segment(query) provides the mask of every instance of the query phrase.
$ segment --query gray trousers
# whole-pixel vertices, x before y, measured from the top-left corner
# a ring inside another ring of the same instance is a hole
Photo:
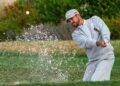
[[[85,73],[83,79],[83,81],[101,81],[110,80],[111,71],[114,63],[114,55],[109,55],[107,56],[111,58],[105,59],[103,59],[89,62],[87,65]]]

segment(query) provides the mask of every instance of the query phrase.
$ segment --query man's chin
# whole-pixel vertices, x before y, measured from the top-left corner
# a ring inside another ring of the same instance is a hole
[[[74,28],[75,26],[75,28],[79,26],[77,25],[73,25]]]

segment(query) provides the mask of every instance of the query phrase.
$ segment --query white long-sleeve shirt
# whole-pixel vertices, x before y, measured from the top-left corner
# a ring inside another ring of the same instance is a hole
[[[104,59],[104,55],[109,54],[114,54],[113,52],[113,48],[110,43],[110,33],[109,29],[102,19],[101,18],[97,16],[94,16],[89,19],[85,20],[84,19],[84,24],[80,26],[79,26],[73,31],[72,36],[73,40],[78,44],[80,48],[84,48],[88,57],[89,61],[91,61],[99,59]],[[107,47],[104,48],[96,46],[96,41],[98,40],[103,40],[107,43],[108,43]]]

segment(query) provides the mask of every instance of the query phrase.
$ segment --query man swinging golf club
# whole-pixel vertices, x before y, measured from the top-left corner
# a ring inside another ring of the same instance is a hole
[[[111,44],[110,43],[110,33],[109,29],[102,19],[101,18],[97,16],[93,16],[90,18],[86,20],[82,18],[79,12],[75,9],[70,9],[72,10],[67,11],[65,15],[66,21],[71,24],[71,25],[75,27],[74,31],[72,32],[72,36],[73,40],[77,43],[80,48],[84,48],[88,58],[88,62],[83,79],[83,81],[101,81],[110,80],[111,71],[114,63],[114,54],[113,50],[114,50]]]

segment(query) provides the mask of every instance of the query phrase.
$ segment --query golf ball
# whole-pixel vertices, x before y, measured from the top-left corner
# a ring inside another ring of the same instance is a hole
[[[26,11],[26,15],[29,15],[31,13],[28,11]]]

